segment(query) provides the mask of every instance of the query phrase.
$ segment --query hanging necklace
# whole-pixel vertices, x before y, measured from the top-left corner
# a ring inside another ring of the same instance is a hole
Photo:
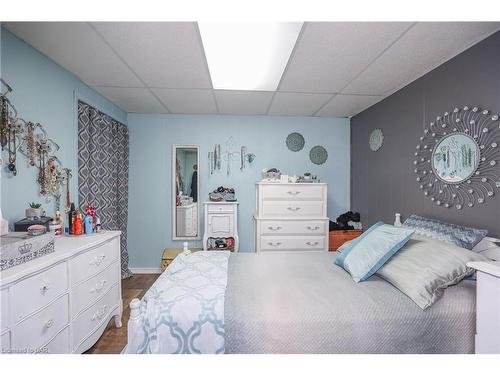
[[[15,176],[17,175],[16,162],[16,129],[15,125],[11,124],[8,124],[7,131],[7,143],[9,159],[8,169],[10,173],[11,173]]]
[[[8,114],[7,99],[3,96],[1,97],[0,108],[0,141],[1,149],[3,150],[7,144],[7,140],[8,118]]]
[[[31,166],[35,166],[35,151],[34,130],[34,125],[32,122],[28,122],[27,125],[27,134],[25,139],[26,145],[26,151],[29,161],[29,165]]]
[[[45,147],[46,147],[45,141],[41,141],[39,142],[38,142],[39,164],[39,173],[38,180],[40,187],[40,195],[44,196],[45,195],[47,194],[47,183],[46,168],[45,157],[46,151]]]

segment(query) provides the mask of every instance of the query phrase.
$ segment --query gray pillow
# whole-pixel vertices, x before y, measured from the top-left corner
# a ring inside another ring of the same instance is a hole
[[[412,214],[407,218],[403,224],[404,227],[414,229],[416,234],[443,241],[471,250],[477,244],[488,234],[488,231],[484,229],[478,229],[447,223],[441,221]]]
[[[454,245],[414,234],[404,247],[375,273],[393,285],[410,298],[422,309],[426,309],[438,300],[448,286],[455,284],[474,273],[474,269],[467,267],[465,263],[473,261],[484,261],[489,259],[481,255]]]

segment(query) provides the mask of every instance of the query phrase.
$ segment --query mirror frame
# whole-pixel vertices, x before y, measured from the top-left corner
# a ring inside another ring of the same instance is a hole
[[[171,177],[172,181],[171,188],[172,222],[172,240],[177,241],[177,240],[192,241],[198,241],[202,239],[201,232],[200,197],[200,176],[201,178],[200,169],[200,146],[191,144],[173,144],[172,147],[172,172]],[[197,228],[198,228],[196,237],[184,237],[176,235],[176,194],[175,196],[176,188],[176,156],[177,149],[182,149],[187,148],[196,149],[197,153],[197,164],[198,168],[197,187],[198,196],[197,207]]]
[[[437,141],[435,146],[432,151],[430,162],[432,170],[436,178],[440,179],[443,183],[452,185],[461,184],[468,180],[474,175],[478,168],[480,163],[481,152],[480,147],[476,140],[468,134],[459,132],[454,132],[443,136]],[[442,144],[442,142],[449,138],[457,136],[461,136],[466,138],[474,144],[476,148],[475,151],[477,155],[474,166],[471,171],[466,177],[459,181],[449,181],[443,178],[439,175],[438,171],[435,166],[435,155],[438,150],[438,146]]]

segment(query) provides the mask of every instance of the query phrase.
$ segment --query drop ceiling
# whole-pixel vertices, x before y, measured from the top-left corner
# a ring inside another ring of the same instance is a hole
[[[94,23],[74,22],[14,22],[1,25],[72,73],[125,111],[140,113],[220,114],[340,117],[352,117],[391,94],[500,29],[499,22],[414,22],[305,22],[276,91],[213,90],[211,79],[197,23],[193,22],[98,22]]]

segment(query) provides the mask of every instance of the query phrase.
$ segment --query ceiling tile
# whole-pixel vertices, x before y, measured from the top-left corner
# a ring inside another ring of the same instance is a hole
[[[293,93],[277,92],[274,97],[270,108],[268,112],[269,115],[300,116],[309,116],[316,112],[316,111],[332,97],[332,94],[321,94],[299,93]]]
[[[399,40],[348,86],[344,89],[344,93],[366,94],[377,95],[388,94],[410,83],[461,52],[500,28],[500,23],[488,22],[444,22],[438,23],[432,22],[430,23],[418,23],[413,27]]]
[[[60,65],[73,73],[86,83],[90,85],[143,87],[142,83],[133,73],[94,31],[87,23],[77,22],[8,22],[1,25],[6,28]]]
[[[196,23],[190,22],[101,22],[92,24],[103,37],[149,87],[164,88],[212,88],[209,72]]]
[[[226,114],[260,115],[266,114],[274,92],[246,91],[218,90],[214,90],[219,110],[219,113]]]
[[[180,89],[153,89],[153,91],[157,96],[169,110],[172,113],[199,114],[212,114],[217,113],[217,108],[215,102],[214,95],[212,90]]]
[[[386,48],[393,43],[412,23],[370,22],[315,22],[305,24],[303,31],[280,84],[279,90],[284,91],[313,92],[338,92],[364,69]]]
[[[325,117],[351,117],[366,109],[384,98],[381,96],[348,95],[338,94],[315,115]]]
[[[125,111],[132,113],[166,113],[168,112],[147,88],[128,88],[106,87],[93,87],[99,92],[117,105]]]

